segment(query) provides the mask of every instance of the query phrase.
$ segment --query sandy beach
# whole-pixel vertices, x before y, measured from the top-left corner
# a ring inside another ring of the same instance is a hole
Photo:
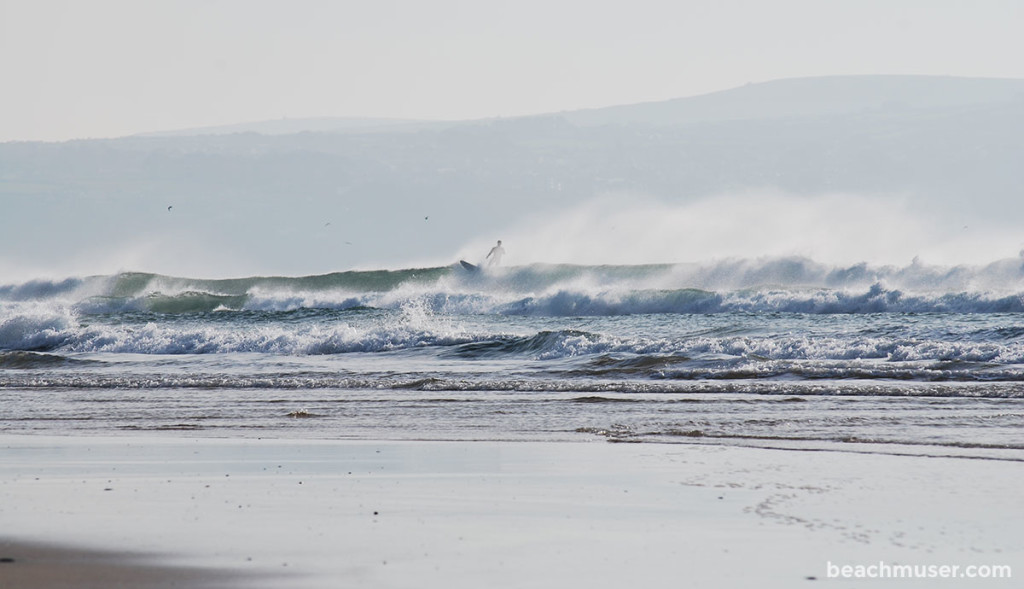
[[[1019,501],[1024,465],[1010,454],[992,459],[731,447],[709,445],[515,442],[317,441],[151,437],[56,437],[0,436],[0,587],[391,587],[613,587],[641,583],[704,587],[893,587],[922,586],[920,579],[880,578],[878,565],[933,567],[934,578],[953,586],[1013,586],[1020,581],[990,577],[1024,572],[1024,505]],[[941,577],[942,566],[957,567],[951,579]]]

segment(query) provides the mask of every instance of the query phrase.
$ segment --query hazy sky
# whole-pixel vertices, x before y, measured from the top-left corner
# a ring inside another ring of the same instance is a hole
[[[833,74],[927,74],[1024,78],[1024,2],[1009,0],[522,0],[504,2],[467,0],[0,0],[0,140],[60,140],[273,119],[329,116],[451,119],[528,114],[689,96],[776,78]]]

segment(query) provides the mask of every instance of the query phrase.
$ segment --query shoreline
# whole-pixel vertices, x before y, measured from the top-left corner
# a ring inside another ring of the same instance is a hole
[[[17,549],[46,545],[53,562],[103,564],[153,578],[132,586],[161,588],[187,578],[191,587],[367,587],[614,587],[643,580],[723,587],[789,587],[828,579],[829,564],[1007,565],[1024,575],[1024,507],[1017,501],[1024,468],[1018,461],[929,456],[711,445],[585,442],[468,442],[155,437],[151,436],[73,437],[1,434],[0,469],[0,559]],[[904,587],[915,579],[847,579],[845,586]],[[963,579],[979,586],[1010,586],[1012,579]],[[0,563],[0,580],[23,563],[15,554],[15,563]],[[41,582],[17,587],[55,589],[66,585]]]

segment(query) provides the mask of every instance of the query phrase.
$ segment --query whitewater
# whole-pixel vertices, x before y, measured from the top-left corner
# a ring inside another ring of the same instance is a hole
[[[1024,419],[1024,263],[1010,258],[983,265],[945,267],[922,264],[832,266],[804,258],[781,257],[692,264],[624,265],[527,265],[468,273],[459,266],[343,272],[315,276],[196,279],[141,273],[36,280],[0,286],[0,424],[8,431],[30,433],[196,432],[217,436],[289,435],[326,438],[501,439],[557,440],[602,437],[616,440],[743,444],[836,444],[853,448],[942,448],[944,452],[995,453],[1023,448],[1016,434]]]

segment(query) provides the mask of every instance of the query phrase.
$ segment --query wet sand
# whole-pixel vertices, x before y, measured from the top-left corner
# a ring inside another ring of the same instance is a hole
[[[930,581],[914,579],[829,579],[829,565],[908,564],[1005,565],[1024,575],[1024,509],[1019,492],[1024,480],[1024,464],[1014,452],[994,453],[987,459],[930,454],[927,448],[914,450],[917,456],[835,451],[661,444],[262,440],[165,438],[141,436],[99,438],[4,435],[0,441],[0,559],[0,589],[47,587],[268,587],[311,589],[349,587],[576,587],[607,588],[647,584],[680,586],[790,588],[828,581],[843,587],[905,587]],[[1019,579],[953,580],[956,586],[1011,587]]]
[[[133,588],[165,589],[176,588],[207,589],[221,589],[240,588],[246,585],[245,576],[236,571],[205,569],[182,566],[161,565],[157,556],[84,549],[0,539],[0,589],[88,589]]]

